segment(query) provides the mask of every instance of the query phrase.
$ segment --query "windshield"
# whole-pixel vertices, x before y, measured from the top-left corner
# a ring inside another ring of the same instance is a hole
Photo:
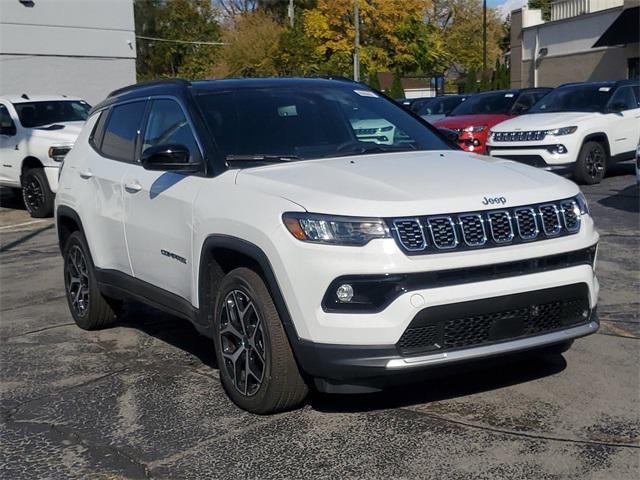
[[[398,105],[368,90],[353,85],[348,88],[333,87],[291,88],[257,88],[228,91],[200,93],[196,98],[218,146],[227,161],[244,159],[287,160],[311,159],[368,153],[417,150],[441,150],[450,148],[444,140]]]
[[[554,90],[533,106],[527,113],[571,112],[603,112],[609,98],[610,98],[613,88],[609,86],[597,85],[578,85],[574,86],[561,87]]]
[[[31,128],[44,126],[62,122],[86,121],[91,106],[83,101],[39,101],[33,102],[15,103],[14,106],[23,127],[27,128]]]
[[[463,102],[451,112],[451,116],[482,114],[505,114],[509,113],[518,95],[518,92],[506,92],[495,92],[473,95]]]
[[[420,115],[447,115],[464,100],[465,97],[442,97],[429,101],[421,107],[417,113]]]

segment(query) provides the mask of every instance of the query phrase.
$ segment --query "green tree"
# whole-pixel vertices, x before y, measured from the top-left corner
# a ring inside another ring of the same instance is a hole
[[[135,0],[134,9],[137,35],[161,40],[152,40],[139,38],[137,42],[137,71],[139,81],[161,77],[172,77],[181,76],[196,79],[210,77],[212,68],[216,61],[220,47],[198,42],[219,42],[221,30],[216,17],[216,13],[209,0]]]
[[[405,93],[401,83],[401,73],[397,70],[393,72],[392,83],[388,95],[392,98],[405,98]]]
[[[551,16],[551,6],[552,0],[529,0],[528,5],[529,9],[538,9],[542,10],[542,18],[545,20],[550,20]]]

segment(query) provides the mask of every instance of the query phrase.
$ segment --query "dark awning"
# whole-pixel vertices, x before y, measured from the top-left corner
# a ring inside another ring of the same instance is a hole
[[[593,46],[592,48],[631,44],[632,43],[638,43],[640,38],[640,7],[636,6],[623,10],[620,14]]]

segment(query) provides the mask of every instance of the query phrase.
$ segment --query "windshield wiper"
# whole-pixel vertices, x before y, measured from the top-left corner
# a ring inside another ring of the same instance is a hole
[[[336,157],[345,156],[349,156],[373,153],[378,153],[399,152],[417,150],[417,147],[413,144],[406,144],[405,146],[395,145],[388,145],[374,144],[371,146],[357,146],[353,150],[337,154]]]
[[[293,161],[300,160],[300,157],[293,155],[254,154],[248,155],[243,154],[241,155],[233,154],[231,155],[227,155],[224,159],[228,162],[289,162]]]

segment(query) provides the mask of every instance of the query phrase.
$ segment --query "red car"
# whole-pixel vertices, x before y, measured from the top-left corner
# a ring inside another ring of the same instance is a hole
[[[551,88],[528,88],[526,89],[502,90],[486,92],[473,95],[454,109],[446,118],[437,121],[432,124],[438,128],[446,128],[458,132],[458,144],[465,150],[481,154],[485,154],[486,142],[490,129],[499,123],[513,117],[524,113],[539,100],[551,91]]]

